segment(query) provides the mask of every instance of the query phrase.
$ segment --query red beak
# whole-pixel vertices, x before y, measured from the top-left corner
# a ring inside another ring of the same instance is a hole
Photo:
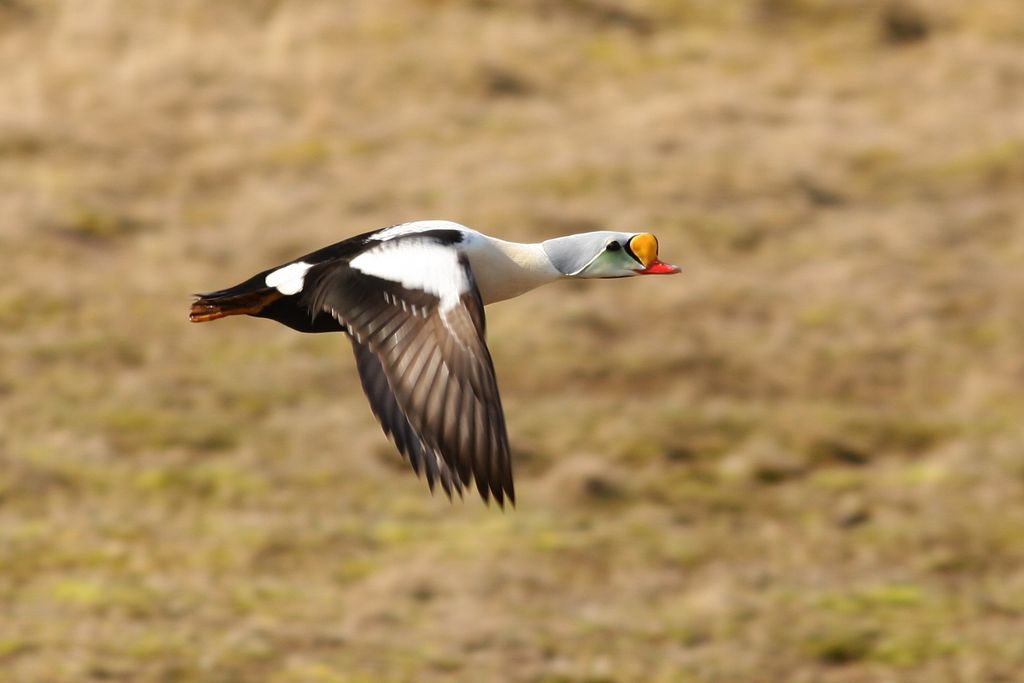
[[[680,267],[673,265],[664,263],[657,259],[653,259],[644,269],[635,271],[639,274],[675,274],[680,272]]]

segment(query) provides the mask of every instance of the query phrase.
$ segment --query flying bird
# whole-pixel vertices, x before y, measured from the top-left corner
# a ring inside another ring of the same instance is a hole
[[[447,220],[425,220],[401,224],[358,235],[257,274],[234,287],[196,295],[189,317],[195,323],[241,314],[272,319],[301,332],[345,332],[352,343],[360,380],[373,412],[387,434],[418,475],[424,472],[431,492],[438,482],[449,498],[474,482],[485,502],[491,494],[500,505],[515,500],[507,432],[491,356],[486,345],[484,305],[518,296],[545,283],[568,278],[611,278],[678,273],[680,268],[659,261],[657,240],[652,234],[599,231],[570,235],[532,244],[503,241]]]

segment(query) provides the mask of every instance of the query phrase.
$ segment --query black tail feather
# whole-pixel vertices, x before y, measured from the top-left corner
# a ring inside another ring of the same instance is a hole
[[[233,287],[215,291],[195,294],[196,299],[192,304],[189,318],[193,322],[205,322],[233,315],[247,315],[272,319],[300,332],[314,333],[342,331],[342,327],[332,316],[322,315],[310,310],[301,294],[286,295],[271,287],[266,286],[266,273],[271,271],[265,271]]]

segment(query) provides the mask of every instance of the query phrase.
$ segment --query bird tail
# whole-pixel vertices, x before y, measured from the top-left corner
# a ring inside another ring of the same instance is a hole
[[[231,288],[210,293],[196,294],[196,300],[192,303],[189,318],[191,322],[205,322],[233,315],[256,315],[269,305],[283,296],[277,289],[266,287],[251,287],[248,282]]]

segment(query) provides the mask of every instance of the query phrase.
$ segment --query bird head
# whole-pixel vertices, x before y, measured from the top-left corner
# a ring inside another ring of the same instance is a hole
[[[557,238],[543,242],[543,248],[554,266],[566,276],[576,278],[615,278],[657,274],[674,274],[681,270],[676,266],[664,263],[658,259],[658,242],[656,237],[649,233],[626,233],[607,231],[598,231]]]

